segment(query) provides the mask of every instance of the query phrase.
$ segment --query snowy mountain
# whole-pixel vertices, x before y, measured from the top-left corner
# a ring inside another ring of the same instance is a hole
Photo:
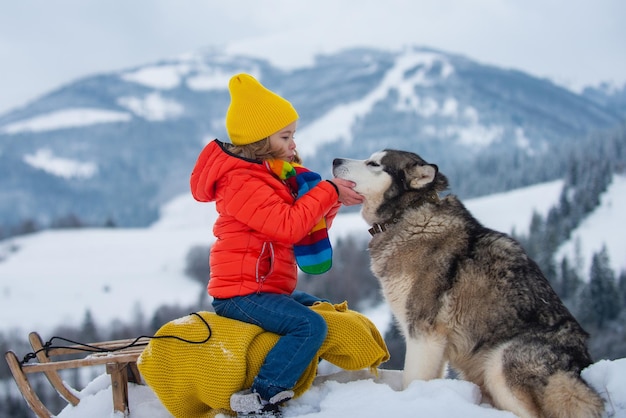
[[[202,146],[214,137],[226,139],[223,120],[229,100],[227,81],[232,74],[243,71],[256,75],[263,83],[291,100],[301,115],[297,143],[308,167],[328,177],[331,159],[338,156],[360,158],[384,147],[412,150],[440,166],[451,178],[455,193],[464,196],[477,196],[562,177],[554,161],[572,144],[589,133],[618,126],[622,118],[608,100],[595,100],[518,71],[483,65],[465,57],[431,49],[414,47],[398,51],[355,49],[318,57],[313,65],[284,71],[261,59],[224,54],[211,50],[109,73],[92,75],[68,84],[19,109],[0,116],[0,230],[28,220],[45,227],[71,215],[90,225],[147,226],[157,219],[160,206],[187,190],[189,173]],[[542,164],[542,171],[513,164],[507,173],[488,173],[494,161],[545,158],[550,155],[552,164]],[[476,166],[487,171],[483,181],[476,181]]]
[[[116,320],[128,321],[140,313],[150,318],[159,306],[166,304],[192,305],[206,292],[204,285],[187,277],[184,272],[188,250],[195,246],[208,246],[214,239],[211,228],[216,216],[213,204],[196,203],[188,193],[178,197],[165,206],[158,221],[146,228],[99,228],[68,230],[49,230],[0,242],[0,331],[14,330],[24,334],[32,330],[46,332],[61,324],[78,326],[82,323],[86,310],[90,311],[98,326],[105,326]],[[545,216],[553,205],[557,203],[563,183],[555,181],[526,188],[465,201],[467,207],[485,225],[499,231],[527,233],[533,211]],[[616,225],[623,225],[626,212],[626,177],[616,176],[608,191],[602,197],[602,203],[575,232],[575,240],[581,242],[582,256],[588,267],[594,252],[606,242],[615,273],[626,269],[626,236],[614,233]],[[368,228],[358,213],[341,213],[334,222],[330,235],[333,240],[351,235],[364,241],[369,239]],[[371,318],[381,330],[387,329],[390,317],[388,311]]]
[[[597,86],[590,86],[583,89],[582,94],[585,97],[595,102],[603,107],[612,109],[619,114],[626,115],[626,84],[622,85],[621,87],[612,83],[602,83]]]

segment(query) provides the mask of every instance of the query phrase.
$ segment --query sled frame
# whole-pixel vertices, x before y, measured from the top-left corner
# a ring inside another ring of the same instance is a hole
[[[40,418],[50,418],[55,417],[42,402],[29,381],[27,375],[35,373],[44,373],[50,383],[59,395],[70,404],[74,406],[78,405],[80,400],[76,395],[76,391],[65,384],[58,372],[62,370],[105,365],[107,374],[110,374],[114,412],[120,412],[127,418],[129,414],[128,393],[128,382],[144,384],[137,366],[137,359],[143,351],[149,340],[148,338],[115,340],[90,343],[88,345],[94,347],[94,351],[84,351],[90,349],[83,345],[75,345],[64,347],[56,347],[45,348],[45,344],[37,332],[30,332],[29,341],[36,356],[37,363],[27,364],[22,364],[15,353],[11,351],[5,352],[5,357],[14,379],[21,393],[31,410]],[[71,354],[79,357],[71,360],[58,359],[59,356],[66,356]],[[126,347],[133,343],[132,347]]]

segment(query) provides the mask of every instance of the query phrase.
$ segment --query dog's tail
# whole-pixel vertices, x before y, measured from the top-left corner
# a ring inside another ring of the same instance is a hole
[[[576,374],[560,371],[548,377],[548,382],[545,388],[544,396],[539,396],[541,407],[546,417],[581,418],[600,418],[604,410],[604,402],[597,392],[590,387],[581,377]]]

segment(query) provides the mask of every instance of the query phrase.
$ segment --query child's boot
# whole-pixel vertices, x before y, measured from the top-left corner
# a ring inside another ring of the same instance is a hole
[[[282,413],[279,406],[293,397],[294,395],[293,391],[283,391],[274,396],[268,401],[263,400],[258,393],[252,392],[249,388],[231,395],[230,404],[232,410],[236,412],[238,418],[258,417],[269,418],[278,418],[282,417]]]

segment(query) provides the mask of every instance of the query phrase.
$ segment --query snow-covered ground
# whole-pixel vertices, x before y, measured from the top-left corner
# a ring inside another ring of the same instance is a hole
[[[406,390],[396,390],[400,371],[381,371],[381,382],[376,383],[371,379],[342,383],[331,381],[316,384],[299,398],[289,402],[283,410],[285,417],[329,418],[348,417],[368,418],[411,417],[448,418],[452,417],[481,418],[516,417],[512,413],[495,409],[487,404],[481,404],[481,396],[478,387],[467,381],[444,379],[429,381],[414,381]],[[622,418],[626,416],[626,358],[613,361],[599,361],[583,371],[583,376],[606,400],[606,417]],[[67,406],[57,418],[113,418],[110,382],[108,375],[103,374],[90,383],[80,394],[81,402],[77,407]],[[129,390],[130,418],[172,418],[149,387],[130,384]]]

